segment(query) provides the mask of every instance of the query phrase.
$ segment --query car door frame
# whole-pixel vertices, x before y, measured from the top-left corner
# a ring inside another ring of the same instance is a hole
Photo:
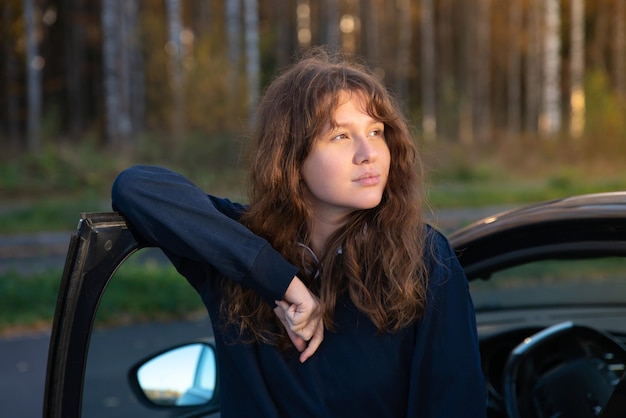
[[[97,309],[102,295],[112,276],[124,260],[139,249],[150,246],[146,243],[137,240],[126,221],[120,214],[113,212],[82,213],[76,232],[71,237],[57,300],[50,342],[44,394],[43,417],[48,418],[69,418],[81,416],[83,385],[90,338]]]

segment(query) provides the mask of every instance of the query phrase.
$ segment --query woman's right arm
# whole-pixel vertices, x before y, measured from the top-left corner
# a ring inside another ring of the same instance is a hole
[[[181,258],[208,264],[230,279],[255,290],[269,303],[282,299],[297,271],[296,267],[287,262],[268,242],[250,231],[236,220],[244,209],[241,205],[207,195],[184,176],[160,167],[136,166],[121,172],[112,186],[112,199],[113,209],[122,213],[127,220],[141,237],[168,253]]]

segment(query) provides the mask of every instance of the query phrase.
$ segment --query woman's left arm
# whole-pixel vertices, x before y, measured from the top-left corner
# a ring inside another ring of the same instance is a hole
[[[408,417],[449,418],[463,417],[468,418],[486,418],[486,392],[478,344],[475,314],[467,280],[454,252],[443,235],[431,229],[432,244],[434,248],[429,280],[429,303],[422,321],[418,323],[411,375],[409,396]]]

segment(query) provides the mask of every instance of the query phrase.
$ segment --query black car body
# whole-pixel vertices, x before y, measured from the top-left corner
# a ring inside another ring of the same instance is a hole
[[[618,384],[626,366],[626,191],[573,197],[544,203],[490,216],[448,236],[468,277],[476,308],[481,354],[489,393],[488,417],[613,417],[626,416],[625,384]],[[123,217],[115,213],[82,214],[76,234],[72,237],[58,298],[49,352],[43,416],[64,418],[81,416],[88,351],[98,304],[116,269],[132,254],[147,245],[136,239]],[[200,405],[155,405],[153,410],[146,409],[146,417],[162,410],[164,416],[203,416],[219,411],[219,387]],[[147,361],[137,358],[138,363],[130,372],[132,393],[148,406],[152,402],[143,396],[135,375],[137,369]],[[152,351],[167,352],[163,347],[152,347]]]

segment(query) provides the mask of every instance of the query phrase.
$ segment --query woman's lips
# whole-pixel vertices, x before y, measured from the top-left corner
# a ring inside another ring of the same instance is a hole
[[[381,180],[380,175],[377,173],[369,172],[363,174],[359,176],[355,179],[352,181],[361,185],[366,186],[371,186],[379,184]]]

